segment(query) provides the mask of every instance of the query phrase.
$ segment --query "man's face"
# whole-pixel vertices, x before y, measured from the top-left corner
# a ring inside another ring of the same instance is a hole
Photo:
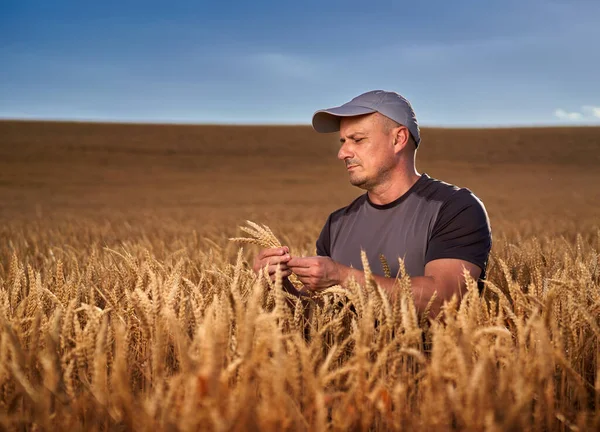
[[[337,157],[344,161],[349,175],[351,184],[364,189],[369,190],[383,182],[391,169],[396,165],[396,155],[394,151],[394,143],[393,136],[386,126],[382,116],[376,113],[366,115],[342,118],[340,125],[340,138],[341,146]]]

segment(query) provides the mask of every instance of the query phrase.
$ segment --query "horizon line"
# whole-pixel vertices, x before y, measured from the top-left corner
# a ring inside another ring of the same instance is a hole
[[[163,120],[128,120],[108,119],[86,118],[38,117],[34,118],[28,117],[10,117],[0,116],[0,122],[5,123],[9,122],[30,123],[57,123],[76,124],[119,125],[178,126],[209,126],[224,127],[229,126],[236,127],[311,127],[311,123],[283,122],[276,122],[272,123],[264,122],[237,122],[233,121],[215,122],[190,121],[181,120],[177,121]],[[567,128],[571,127],[584,128],[600,128],[600,123],[532,123],[530,124],[476,124],[472,125],[464,124],[421,124],[420,129],[516,129],[539,128]]]

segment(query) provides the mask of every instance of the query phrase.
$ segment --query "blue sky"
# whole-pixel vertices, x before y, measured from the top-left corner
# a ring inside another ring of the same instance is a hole
[[[422,126],[484,126],[600,123],[600,0],[567,0],[345,1],[174,1],[52,1],[4,0],[0,1],[0,118],[23,118],[202,123],[309,123],[314,110],[338,105],[369,89],[395,90],[410,99]]]

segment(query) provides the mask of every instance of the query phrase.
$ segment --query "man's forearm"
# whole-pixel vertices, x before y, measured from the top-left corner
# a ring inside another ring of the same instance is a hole
[[[438,289],[434,278],[429,276],[423,276],[419,277],[411,277],[411,283],[415,306],[419,314],[423,314],[432,296]],[[385,291],[392,302],[398,294],[398,288],[395,284],[395,278],[388,278],[376,275],[373,275],[375,282]],[[353,277],[359,284],[363,285],[365,280],[363,271],[340,265],[340,283],[344,283]],[[433,303],[430,310],[430,316],[434,317],[437,315],[444,300],[443,293],[437,292],[436,298]]]

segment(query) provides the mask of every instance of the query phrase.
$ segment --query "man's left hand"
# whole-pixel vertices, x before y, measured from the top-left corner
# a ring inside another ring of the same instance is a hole
[[[288,268],[294,273],[305,286],[308,290],[320,290],[341,283],[341,265],[337,263],[328,257],[316,256],[314,257],[295,257],[289,260],[287,264]]]

